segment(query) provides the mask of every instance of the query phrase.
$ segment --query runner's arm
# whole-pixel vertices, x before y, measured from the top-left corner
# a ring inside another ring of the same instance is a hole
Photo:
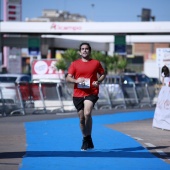
[[[68,74],[66,78],[66,81],[72,83],[83,83],[84,82],[84,78],[80,78],[76,79],[72,76],[74,75]]]

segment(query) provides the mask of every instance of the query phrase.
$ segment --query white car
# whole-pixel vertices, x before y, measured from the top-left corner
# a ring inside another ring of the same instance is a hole
[[[24,74],[0,74],[0,104],[5,104],[5,106],[12,107],[14,107],[11,105],[18,105],[20,103],[18,95],[18,90],[16,84],[16,83],[25,82],[30,82],[31,80],[31,76]]]

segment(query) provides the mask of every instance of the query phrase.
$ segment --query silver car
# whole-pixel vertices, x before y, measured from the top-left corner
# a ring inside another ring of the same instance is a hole
[[[16,106],[20,104],[19,95],[17,85],[17,83],[26,82],[30,82],[31,80],[31,76],[24,74],[0,74],[0,105],[3,106],[10,108],[10,107],[13,108],[13,106]]]

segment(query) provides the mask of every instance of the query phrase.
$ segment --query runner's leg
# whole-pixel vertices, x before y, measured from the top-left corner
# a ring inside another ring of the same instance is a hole
[[[84,103],[84,110],[85,124],[86,136],[91,135],[92,131],[92,118],[91,114],[93,107],[93,102],[89,100],[85,100]]]
[[[81,109],[78,113],[80,123],[80,127],[83,137],[87,136],[86,135],[86,133],[85,120],[84,111],[82,110]]]

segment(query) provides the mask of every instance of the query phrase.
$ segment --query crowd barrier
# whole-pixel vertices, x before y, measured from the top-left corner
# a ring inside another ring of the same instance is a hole
[[[6,84],[0,83],[0,111],[2,116],[12,115],[16,113],[22,114],[20,115],[31,114],[48,113],[52,112],[57,113],[57,112],[76,111],[72,101],[73,84],[69,84],[65,82],[56,83],[42,82],[38,82],[34,83],[20,83],[16,84],[12,83]],[[98,110],[99,109],[117,109],[119,108],[126,109],[130,107],[142,107],[147,106],[152,107],[152,102],[156,94],[156,90],[154,86],[145,84],[143,86],[142,84],[136,85],[135,84],[129,85],[125,84],[121,85],[117,84],[101,84],[99,90],[99,99],[96,104],[94,109]]]

